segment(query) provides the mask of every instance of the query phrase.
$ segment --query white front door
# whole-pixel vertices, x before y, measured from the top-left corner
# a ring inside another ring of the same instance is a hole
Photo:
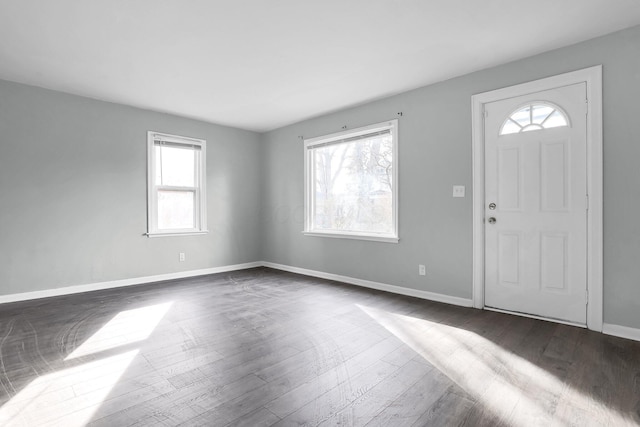
[[[586,325],[587,281],[587,208],[586,83],[580,83],[485,104],[485,306]]]

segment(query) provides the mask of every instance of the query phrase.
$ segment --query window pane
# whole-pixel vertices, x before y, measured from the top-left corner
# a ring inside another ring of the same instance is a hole
[[[558,127],[567,126],[568,124],[564,116],[558,111],[554,111],[552,115],[544,122],[544,127],[547,128],[551,128]]]
[[[547,117],[548,115],[552,113],[554,109],[552,107],[545,105],[536,105],[534,106],[533,107],[533,123],[537,124],[541,124]]]
[[[512,114],[510,118],[521,126],[525,126],[531,123],[531,113],[530,106],[527,106]]]
[[[159,145],[155,145],[154,148],[155,154],[154,152],[155,162],[155,178],[154,176],[155,181],[154,181],[156,185],[162,185],[161,159],[161,148]]]
[[[190,191],[168,191],[160,190],[158,193],[158,229],[191,229],[195,228],[195,222],[194,218],[195,208],[195,193]]]
[[[558,108],[543,104],[535,104],[520,109],[511,115],[504,123],[500,131],[500,135],[504,135],[514,133],[525,132],[555,127],[568,126],[566,117]]]
[[[500,135],[504,135],[509,134],[518,133],[520,132],[522,128],[512,120],[508,119],[506,123],[504,124],[501,132]]]
[[[393,157],[393,143],[391,135],[383,135],[360,140],[325,146],[313,149],[313,163],[315,175],[314,190],[314,206],[313,227],[318,230],[331,230],[380,233],[393,233],[393,197],[392,193]]]
[[[522,132],[527,132],[532,131],[539,130],[543,129],[543,127],[539,125],[533,124],[527,126],[522,129]]]
[[[157,184],[171,186],[184,186],[193,187],[195,184],[195,150],[192,148],[182,148],[170,146],[157,146],[156,148],[160,150],[160,156],[158,156],[160,165],[156,174]]]

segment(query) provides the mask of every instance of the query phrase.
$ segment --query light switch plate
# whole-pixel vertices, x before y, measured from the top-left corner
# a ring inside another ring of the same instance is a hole
[[[459,197],[465,197],[465,186],[461,185],[454,185],[453,188],[453,196],[454,198]]]

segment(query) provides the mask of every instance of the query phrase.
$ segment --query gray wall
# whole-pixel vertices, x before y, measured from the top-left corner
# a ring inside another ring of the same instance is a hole
[[[260,170],[258,134],[7,82],[0,80],[0,295],[219,266],[260,260],[260,256],[256,241],[259,223],[257,218],[259,195]],[[207,185],[209,234],[200,236],[153,238],[142,236],[146,231],[146,131],[151,130],[207,139]],[[178,252],[186,252],[186,262],[178,262]]]
[[[640,328],[640,166],[640,26],[576,45],[464,76],[354,108],[306,121],[265,134],[261,152],[266,161],[262,186],[262,258],[268,261],[466,298],[472,298],[472,214],[471,123],[470,100],[474,94],[600,64],[604,65],[604,128],[605,260],[604,319],[608,323]],[[397,117],[399,111],[403,112],[399,126],[399,207],[400,243],[394,244],[303,236],[303,144],[297,136],[312,137],[339,131],[343,125],[353,128]],[[465,199],[452,199],[452,184],[467,185],[468,193]],[[427,264],[427,277],[417,275],[418,264]]]
[[[16,84],[0,81],[0,295],[263,260],[471,299],[472,238],[470,97],[474,94],[598,64],[604,64],[605,200],[605,322],[640,328],[640,187],[640,119],[640,26],[587,42],[426,87],[355,108],[292,125],[263,135]],[[298,136],[312,137],[338,131],[343,125],[353,128],[397,117],[399,110],[405,114],[400,118],[400,243],[395,244],[303,236],[303,148]],[[210,235],[149,239],[142,235],[146,230],[146,130],[153,130],[207,139],[208,191]],[[467,185],[468,193],[465,199],[451,198],[452,184]],[[427,277],[417,276],[417,264],[427,264]],[[187,262],[178,263],[178,252],[186,252]]]

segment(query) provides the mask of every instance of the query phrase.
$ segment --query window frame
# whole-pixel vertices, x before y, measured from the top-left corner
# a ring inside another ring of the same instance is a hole
[[[398,212],[398,169],[398,120],[394,119],[353,129],[307,139],[304,139],[304,227],[303,234],[308,236],[363,240],[393,243],[399,243]],[[321,230],[313,227],[314,210],[315,210],[313,194],[314,194],[315,171],[313,167],[313,147],[324,146],[349,138],[371,134],[389,129],[392,139],[392,219],[392,233],[384,233],[362,232],[333,230]]]
[[[531,101],[520,105],[508,114],[502,123],[498,131],[498,136],[503,136],[519,134],[527,131],[525,129],[530,126],[539,126],[532,131],[541,131],[559,128],[567,127],[571,128],[572,126],[570,117],[563,108],[556,104],[548,101],[538,100],[540,101]],[[544,106],[552,108],[554,111],[548,114],[546,118],[539,124],[533,123],[532,116],[530,116],[530,123],[524,126],[520,125],[517,121],[512,118],[515,114],[528,107],[530,108],[530,114],[532,114],[533,108],[537,106]],[[545,127],[544,124],[551,116],[554,112],[559,112],[567,124],[564,125],[549,127]],[[505,133],[504,129],[509,121],[514,123],[521,128],[518,132],[511,132]]]
[[[151,237],[178,236],[207,234],[207,214],[206,191],[206,140],[169,134],[153,131],[147,131],[147,217],[148,223],[146,236]],[[194,187],[155,185],[156,165],[155,147],[157,140],[174,145],[199,148],[194,150],[195,159],[195,178]],[[158,229],[158,191],[162,189],[176,191],[194,192],[194,217],[195,227],[187,229]]]

